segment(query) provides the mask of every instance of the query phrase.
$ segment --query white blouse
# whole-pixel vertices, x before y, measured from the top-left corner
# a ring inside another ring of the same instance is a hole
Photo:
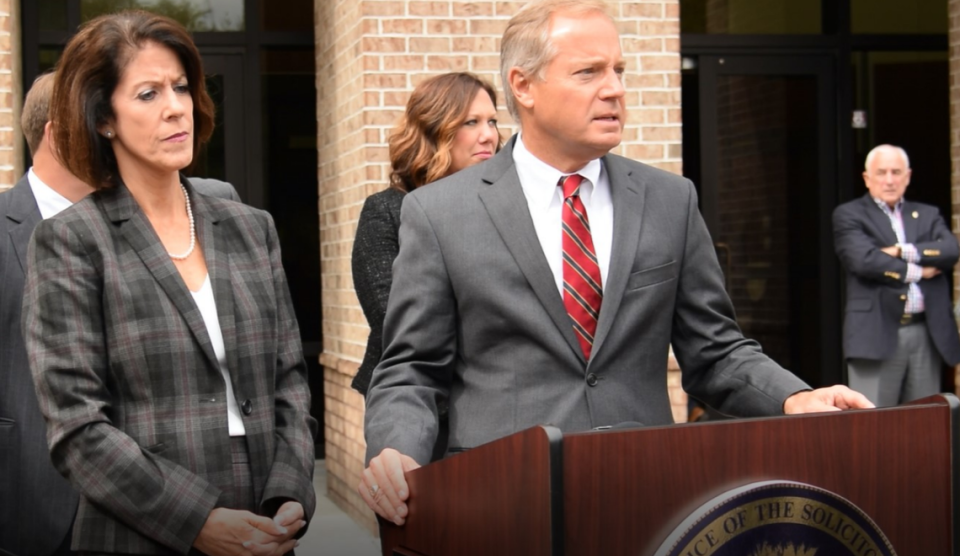
[[[225,348],[222,333],[219,323],[214,295],[208,273],[199,291],[191,293],[200,311],[206,327],[218,361],[219,367],[226,385],[229,437],[245,436],[245,429],[236,400],[231,380],[227,370]]]

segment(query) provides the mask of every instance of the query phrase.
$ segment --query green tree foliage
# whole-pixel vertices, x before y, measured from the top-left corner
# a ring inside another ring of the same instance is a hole
[[[214,31],[228,31],[242,30],[242,26],[238,27],[229,17],[223,17],[220,22],[211,22],[211,9],[203,9],[189,0],[82,0],[81,5],[81,20],[86,21],[98,16],[130,9],[141,9],[169,17],[179,22],[188,30],[193,32]]]

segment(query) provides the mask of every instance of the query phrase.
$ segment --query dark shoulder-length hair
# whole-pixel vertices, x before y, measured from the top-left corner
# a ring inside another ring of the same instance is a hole
[[[59,159],[68,170],[95,189],[107,188],[119,184],[119,173],[117,163],[110,141],[98,132],[115,116],[111,99],[125,68],[139,50],[151,43],[169,48],[178,58],[184,69],[193,103],[193,144],[194,160],[213,132],[215,108],[207,92],[200,54],[185,28],[170,18],[139,10],[132,10],[98,17],[86,23],[68,43],[58,64],[51,103],[50,120],[54,123],[52,132]]]
[[[389,139],[389,154],[392,168],[389,186],[407,192],[448,175],[452,161],[451,148],[457,132],[465,120],[471,105],[478,91],[483,90],[488,93],[494,106],[498,103],[496,93],[492,85],[471,73],[457,72],[435,76],[421,82],[413,91],[407,103],[404,115]],[[502,139],[498,139],[496,150],[502,146]]]

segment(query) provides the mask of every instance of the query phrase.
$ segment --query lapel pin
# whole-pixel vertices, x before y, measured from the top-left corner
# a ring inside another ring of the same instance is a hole
[[[913,211],[912,213],[912,217],[915,219],[917,219],[919,215],[917,211]]]

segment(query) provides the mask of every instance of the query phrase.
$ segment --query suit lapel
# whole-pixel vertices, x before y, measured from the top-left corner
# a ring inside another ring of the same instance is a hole
[[[868,219],[875,228],[885,247],[899,243],[892,226],[889,218],[879,206],[878,206],[870,195],[866,194],[862,199],[863,207]]]
[[[610,263],[593,348],[591,362],[596,360],[605,339],[609,333],[619,309],[630,273],[634,264],[639,242],[646,188],[620,160],[612,156],[606,156],[602,159],[609,179],[614,210],[613,237]]]
[[[214,368],[218,368],[218,362],[202,316],[184,282],[169,256],[164,249],[152,226],[127,188],[123,184],[101,193],[101,202],[109,219],[119,226],[121,235],[134,250],[182,316]]]
[[[487,165],[488,170],[482,179],[490,186],[480,190],[479,196],[490,218],[518,266],[551,319],[582,364],[584,358],[559,292],[552,272],[544,254],[529,211],[513,161],[512,152],[515,141],[515,136]]]
[[[916,209],[912,203],[904,199],[902,210],[902,219],[904,231],[904,239],[906,243],[912,243],[917,242],[919,226],[919,218],[914,218],[914,213]],[[917,212],[918,217],[919,217],[919,212]]]
[[[238,391],[236,378],[239,370],[235,320],[231,262],[226,250],[227,238],[220,236],[219,217],[204,195],[199,195],[185,178],[183,179],[191,195],[199,243],[202,247],[213,291],[227,359],[228,372],[234,379],[235,392]]]
[[[6,194],[11,196],[10,209],[6,216],[10,220],[9,233],[10,239],[15,249],[21,272],[25,275],[27,249],[32,233],[36,226],[42,219],[36,200],[31,189],[26,175],[24,175],[14,188]]]

